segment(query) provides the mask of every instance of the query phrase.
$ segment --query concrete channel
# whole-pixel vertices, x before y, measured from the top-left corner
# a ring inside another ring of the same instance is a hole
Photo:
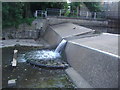
[[[69,39],[67,38],[71,37],[78,36],[90,35],[89,34],[94,32],[94,30],[80,26],[70,23],[61,23],[63,24],[53,25],[49,26],[49,27],[46,31],[44,38],[50,45],[55,46],[59,43],[62,39],[68,39],[68,41],[68,42],[65,49],[67,60],[71,67],[67,69],[66,68],[66,72],[70,77],[79,89],[80,88],[118,88],[118,59],[120,58],[118,55],[118,35],[110,34],[106,33],[100,34],[96,36],[87,37],[74,39]]]

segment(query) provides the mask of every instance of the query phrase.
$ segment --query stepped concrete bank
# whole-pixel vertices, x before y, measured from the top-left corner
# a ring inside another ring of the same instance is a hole
[[[118,45],[118,35],[116,35],[104,33],[97,36],[91,37],[80,38],[74,39],[69,39],[65,49],[67,60],[70,65],[73,69],[70,68],[66,70],[66,72],[77,86],[77,87],[82,88],[117,88],[118,86]],[[45,35],[44,38],[49,44],[54,46],[58,44],[63,39],[80,35],[88,34],[91,32],[93,32],[93,30],[79,26],[69,23],[64,23],[62,24],[50,26]]]

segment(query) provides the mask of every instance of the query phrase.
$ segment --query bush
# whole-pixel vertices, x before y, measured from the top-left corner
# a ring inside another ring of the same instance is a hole
[[[70,12],[68,9],[64,15],[65,16],[69,16]]]
[[[35,18],[25,18],[22,23],[27,23],[25,24],[31,25]]]

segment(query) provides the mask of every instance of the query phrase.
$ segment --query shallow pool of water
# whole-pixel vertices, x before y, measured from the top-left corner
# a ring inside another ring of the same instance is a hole
[[[13,51],[15,48],[16,47],[10,47],[8,48],[3,48],[2,51],[2,84],[3,88],[8,88],[8,84],[8,80],[15,79],[16,79],[16,85],[12,87],[9,87],[10,88],[75,88],[75,85],[74,85],[66,74],[64,70],[65,69],[53,69],[55,70],[51,69],[41,68],[33,66],[32,66],[29,64],[25,62],[18,62],[17,67],[12,67],[10,63],[11,63],[13,56]],[[18,57],[22,59],[22,58],[27,51],[39,49],[39,47],[35,48],[36,47],[18,47],[16,48],[18,51]]]

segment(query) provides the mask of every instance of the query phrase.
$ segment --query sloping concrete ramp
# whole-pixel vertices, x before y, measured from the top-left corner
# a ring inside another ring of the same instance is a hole
[[[79,73],[81,77],[85,79],[86,82],[90,84],[93,88],[118,88],[118,58],[119,60],[118,53],[118,35],[109,34],[105,33],[107,34],[102,34],[99,36],[88,38],[79,39],[68,41],[65,51],[66,53],[68,63]],[[74,82],[74,77],[73,80]],[[90,87],[85,87],[88,88]],[[72,74],[72,71],[71,72]],[[80,89],[80,86],[79,87]]]
[[[65,38],[72,37],[76,35],[81,35],[87,33],[94,32],[92,31],[94,30],[90,29],[80,26],[70,23],[64,23],[60,24],[51,26],[50,25],[46,32],[44,36],[44,38],[49,44],[53,46],[59,44],[62,39]]]

